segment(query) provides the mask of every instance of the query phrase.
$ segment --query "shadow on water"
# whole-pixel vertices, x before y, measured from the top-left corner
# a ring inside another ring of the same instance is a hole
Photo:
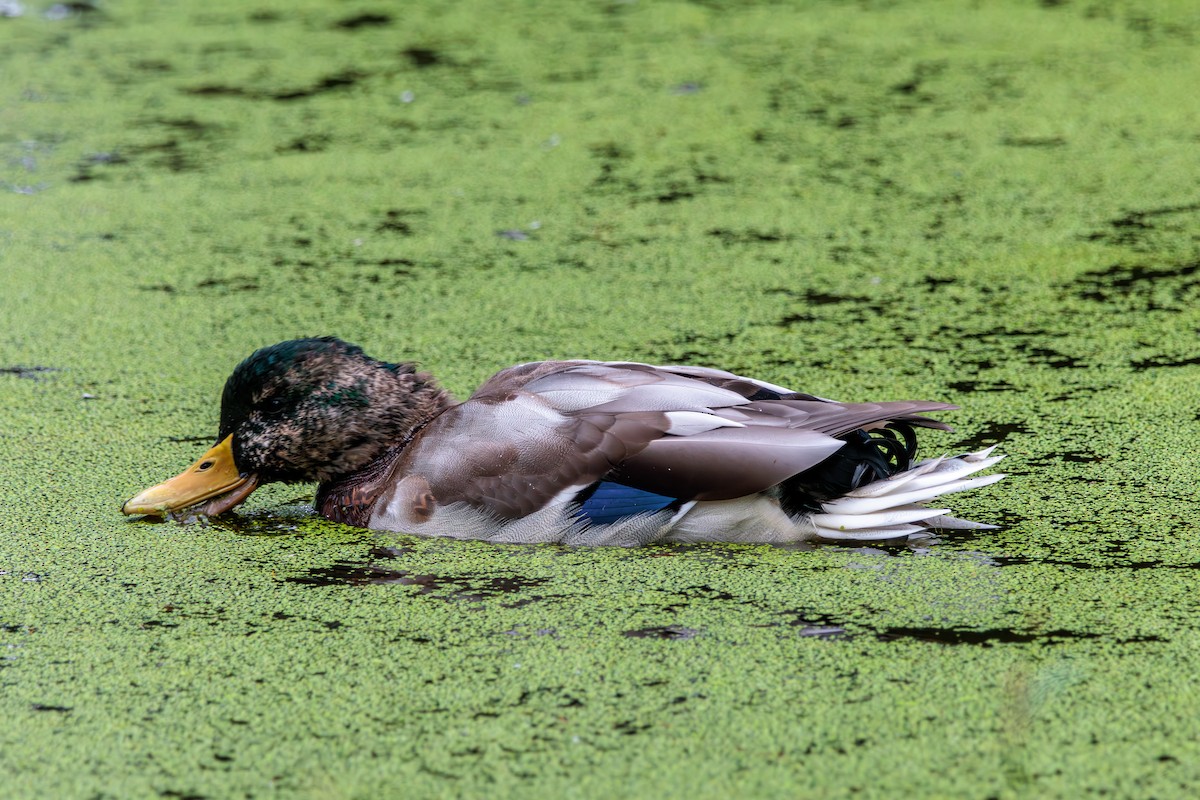
[[[677,625],[668,625],[666,626],[654,626],[623,631],[622,635],[629,638],[644,638],[674,640],[694,638],[700,634],[700,630]]]
[[[1034,643],[1046,646],[1056,646],[1076,641],[1095,640],[1109,640],[1121,645],[1150,642],[1163,642],[1168,640],[1154,635],[1147,635],[1119,638],[1103,632],[1060,629],[1048,630],[1022,630],[1006,628],[974,628],[958,626],[867,626],[841,624],[828,614],[797,610],[786,613],[793,618],[785,624],[796,629],[799,636],[825,640],[848,641],[871,637],[880,642],[917,642],[947,646],[973,646],[987,648],[1004,644],[1023,644]],[[651,628],[637,634],[653,636],[655,631],[664,630]],[[680,638],[660,633],[661,638]],[[625,632],[628,637],[636,632]]]
[[[302,523],[311,518],[312,506],[297,500],[290,504],[263,511],[228,513],[217,516],[198,515],[185,511],[177,514],[169,512],[165,515],[149,514],[127,518],[126,524],[156,526],[173,522],[182,527],[194,525],[202,529],[212,528],[244,536],[265,537],[295,535]]]
[[[957,443],[956,447],[965,451],[974,451],[988,446],[1003,443],[1010,435],[1019,434],[1027,434],[1032,432],[1029,428],[1019,422],[1011,422],[1007,423],[994,423],[984,426],[974,435]]]
[[[838,639],[847,637],[846,628],[827,614],[796,610],[785,613],[794,617],[786,624],[797,629],[797,634],[802,637],[808,637],[822,639]]]
[[[0,367],[0,374],[9,374],[24,379],[38,380],[43,375],[47,373],[60,371],[60,368],[37,365],[29,366],[13,365]]]
[[[285,578],[286,582],[315,587],[389,585],[418,586],[418,595],[426,595],[448,602],[480,603],[490,598],[519,592],[546,584],[549,579],[510,575],[489,577],[424,574],[381,566],[377,561],[394,559],[405,553],[404,549],[377,547],[370,551],[371,562],[359,563],[339,562],[327,568],[312,569],[300,576]],[[545,598],[549,595],[535,595],[501,605],[507,608],[517,608]]]
[[[1003,628],[989,629],[921,627],[898,626],[879,629],[874,635],[881,641],[911,640],[942,645],[972,645],[987,647],[1003,644],[1039,643],[1045,645],[1057,645],[1074,641],[1112,638],[1104,634],[1088,631],[1074,631],[1063,629],[1022,632]],[[1118,644],[1126,644],[1167,641],[1161,637],[1148,635],[1114,640]]]

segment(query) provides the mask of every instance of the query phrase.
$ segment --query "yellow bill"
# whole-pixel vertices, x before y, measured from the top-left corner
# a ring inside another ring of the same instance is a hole
[[[234,462],[231,434],[203,455],[187,469],[175,477],[143,491],[126,502],[120,510],[127,515],[139,514],[163,516],[187,509],[199,514],[216,515],[224,512],[243,502],[258,486],[258,475],[240,473]]]

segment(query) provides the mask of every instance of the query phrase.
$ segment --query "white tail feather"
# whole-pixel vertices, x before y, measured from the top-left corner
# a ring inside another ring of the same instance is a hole
[[[942,515],[930,518],[925,521],[930,528],[946,530],[994,530],[999,528],[999,526],[967,520],[959,519],[949,516]]]
[[[942,461],[932,470],[908,482],[905,488],[909,491],[920,488],[942,484],[952,479],[966,476],[983,470],[1002,460],[1004,456],[997,456],[973,462],[958,458]]]
[[[817,528],[817,536],[821,539],[833,541],[876,541],[901,538],[922,532],[926,530],[919,525],[909,524],[878,528],[847,531]]]
[[[1003,456],[989,456],[995,446],[953,458],[943,457],[924,461],[905,471],[859,488],[842,497],[822,504],[822,513],[813,514],[811,520],[820,538],[831,540],[867,541],[900,538],[920,533],[929,528],[944,529],[991,529],[995,526],[954,518],[948,508],[927,508],[920,504],[947,494],[988,485],[1001,480],[1005,474],[966,477],[1000,462]]]
[[[884,511],[866,514],[846,513],[826,513],[813,515],[812,520],[819,527],[837,530],[855,530],[890,526],[898,524],[918,522],[933,516],[949,513],[950,509],[929,509],[922,506],[909,506],[892,507]]]
[[[970,461],[977,461],[988,457],[998,446],[997,444],[972,453],[965,454],[959,457],[963,460]]]
[[[848,514],[864,514],[893,508],[900,505],[910,505],[927,501],[942,495],[979,487],[997,482],[1005,476],[1001,473],[993,475],[955,480],[952,475],[946,477],[945,481],[915,490],[883,495],[871,498],[859,498],[843,497],[823,504],[823,510],[833,513]],[[903,487],[908,490],[910,484]]]

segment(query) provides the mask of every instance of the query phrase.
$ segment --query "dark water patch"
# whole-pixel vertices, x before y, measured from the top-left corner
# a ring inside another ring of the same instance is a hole
[[[1074,386],[1059,394],[1053,395],[1047,398],[1047,402],[1057,403],[1066,402],[1074,402],[1108,392],[1117,388],[1117,384],[1113,382],[1101,382],[1097,381],[1091,384]]]
[[[677,202],[681,200],[691,199],[697,196],[695,192],[687,188],[679,187],[668,190],[655,196],[655,200],[660,203],[667,204]]]
[[[593,144],[589,146],[590,153],[599,160],[599,174],[592,180],[591,187],[606,191],[614,191],[634,194],[640,190],[639,184],[628,178],[618,175],[618,171],[622,165],[621,162],[631,159],[631,153],[621,145],[612,141]]]
[[[676,625],[668,625],[666,626],[657,626],[623,631],[622,635],[629,638],[645,638],[674,640],[694,638],[700,634],[699,630]]]
[[[69,713],[73,711],[73,707],[36,703],[31,703],[31,710],[41,712]]]
[[[1080,358],[1042,344],[1043,340],[1060,338],[1062,334],[1040,329],[1027,330],[1017,329],[995,328],[978,331],[964,331],[943,326],[934,333],[938,336],[963,340],[976,340],[1021,354],[1027,363],[1047,366],[1053,369],[1070,369],[1083,368],[1089,366]],[[991,368],[996,365],[992,360],[962,363],[974,363],[980,368]]]
[[[635,735],[651,728],[651,724],[637,722],[633,720],[627,720],[614,724],[613,729],[624,735]]]
[[[831,616],[825,614],[802,610],[786,611],[784,615],[793,617],[786,624],[791,627],[796,628],[798,636],[822,639],[828,639],[843,638],[847,636],[846,628]]]
[[[246,97],[261,99],[261,93],[239,87],[220,84],[206,84],[199,86],[180,89],[185,94],[198,97],[233,97],[237,98]]]
[[[670,204],[695,198],[701,195],[707,186],[714,184],[728,184],[731,178],[693,160],[689,165],[660,171],[654,185],[647,187],[646,192],[638,191],[635,187],[635,193],[645,195],[650,199],[661,204]],[[724,232],[710,232],[710,235],[725,235],[727,239],[734,240],[741,239],[745,241],[766,242],[784,241],[785,237],[781,233],[752,231],[742,233]]]
[[[503,229],[495,231],[495,235],[500,238],[512,241],[526,241],[530,239],[530,234],[522,230],[516,229]]]
[[[591,270],[591,264],[583,258],[569,256],[556,256],[553,262],[556,266],[567,268],[573,270]]]
[[[77,162],[74,174],[67,179],[71,182],[87,182],[104,176],[104,171],[97,172],[98,167],[118,166],[128,164],[129,160],[118,152],[101,152],[91,154]]]
[[[1158,268],[1142,265],[1114,265],[1104,269],[1085,272],[1069,284],[1080,299],[1104,303],[1109,303],[1117,300],[1132,301],[1145,310],[1161,310],[1166,308],[1154,298],[1155,290],[1170,289],[1174,301],[1183,300],[1182,293],[1200,284],[1200,262],[1166,268]],[[1130,227],[1140,224],[1136,219],[1126,223]]]
[[[1030,556],[1012,555],[1010,556],[993,556],[992,561],[998,566],[1004,567],[1013,566],[1038,565],[1051,566],[1079,570],[1098,570],[1102,571],[1127,570],[1135,571],[1150,570],[1174,570],[1189,571],[1200,570],[1200,562],[1184,563],[1171,563],[1160,561],[1134,561],[1126,559],[1110,558],[1103,560],[1087,561],[1075,559],[1047,558]]]
[[[1103,462],[1106,458],[1089,451],[1076,450],[1070,451],[1052,452],[1036,458],[1031,458],[1025,462],[1030,466],[1050,466],[1059,463],[1081,463],[1090,464]]]
[[[802,324],[814,322],[818,319],[815,315],[807,313],[793,313],[784,316],[777,321],[776,326],[785,329],[789,329],[798,324]]]
[[[941,278],[933,276],[924,276],[920,281],[930,292],[934,292],[942,286],[954,285],[957,279],[951,278]]]
[[[1089,366],[1078,358],[1047,347],[1036,347],[1024,343],[1017,345],[1016,350],[1025,353],[1030,364],[1043,364],[1053,369],[1074,369],[1083,368]]]
[[[1085,237],[1091,241],[1101,241],[1109,244],[1126,245],[1140,244],[1144,238],[1159,228],[1154,219],[1180,214],[1188,214],[1200,211],[1200,203],[1193,203],[1130,211],[1124,215],[1108,221],[1108,229],[1093,232]]]
[[[1007,136],[1000,139],[1000,143],[1004,146],[1028,148],[1054,148],[1066,146],[1068,141],[1064,138],[1059,136],[1044,137],[1028,136]]]
[[[647,350],[647,356],[664,363],[692,363],[705,364],[710,362],[712,354],[728,347],[738,336],[734,331],[707,335],[692,333],[683,334],[669,342],[653,342],[647,346],[653,349]]]
[[[936,77],[944,72],[946,64],[936,62],[918,62],[914,67],[911,76],[907,79],[890,86],[889,90],[898,94],[909,97],[914,97],[923,102],[930,102],[933,98],[927,93],[921,93],[921,89],[928,79]],[[914,106],[902,105],[900,110],[911,110]]]
[[[194,285],[193,290],[206,294],[225,294],[258,290],[260,286],[256,279],[250,276],[231,276],[224,278],[209,278],[201,280]],[[169,294],[179,293],[187,294],[193,291],[171,284],[164,283],[160,284],[144,284],[137,287],[139,291],[158,292]]]
[[[170,62],[158,59],[139,59],[131,62],[130,66],[134,69],[147,72],[165,73],[174,71],[174,67]]]
[[[221,126],[211,123],[202,122],[194,117],[155,117],[141,124],[146,127],[153,126],[162,127],[184,133],[194,139],[210,138],[221,131]]]
[[[987,425],[974,435],[958,443],[955,447],[969,452],[981,449],[985,447],[1005,441],[1012,434],[1029,434],[1032,430],[1020,423],[997,423]]]
[[[226,278],[210,278],[202,280],[195,285],[198,290],[215,290],[219,293],[250,291],[260,289],[259,285],[253,277],[247,276],[233,276]]]
[[[893,641],[912,640],[950,646],[955,645],[974,645],[987,648],[1000,644],[1021,644],[1033,642],[1051,645],[1062,644],[1066,642],[1101,638],[1101,634],[1088,631],[1073,631],[1062,629],[1040,632],[1022,632],[1000,628],[988,629],[920,627],[894,626],[880,629],[874,634],[882,641]],[[1164,641],[1158,637],[1136,637],[1119,643],[1129,643],[1137,641]]]
[[[832,625],[804,625],[799,628],[797,634],[802,637],[822,639],[839,639],[847,636],[846,629],[840,626]]]
[[[702,601],[707,604],[715,601],[720,602],[734,602],[740,604],[747,604],[751,601],[744,601],[723,590],[716,589],[707,585],[699,585],[675,590],[671,593],[678,598],[657,607],[663,612],[674,614],[687,607],[694,601]]]
[[[419,266],[417,262],[406,258],[383,258],[367,262],[361,261],[355,263],[362,265],[377,267],[389,267],[392,275],[396,277],[412,277],[415,273],[415,269]]]
[[[173,800],[208,800],[208,796],[194,792],[179,790],[163,790],[159,792],[159,797],[170,798]]]
[[[137,626],[143,630],[147,630],[155,628],[174,628],[179,627],[177,623],[163,621],[161,620],[145,620]]]
[[[520,629],[524,627],[519,625],[517,627],[504,631],[505,635],[524,638],[529,638],[533,636],[541,637],[546,636],[557,639],[560,638],[556,628],[541,628],[529,632]]]
[[[867,297],[852,295],[840,295],[822,292],[813,289],[799,290],[783,287],[776,287],[765,291],[769,294],[781,294],[800,301],[807,305],[817,306],[836,305],[846,303],[863,303],[869,301]]]
[[[964,367],[968,367],[975,371],[980,371],[992,369],[996,367],[996,362],[989,358],[965,358],[958,363]]]
[[[964,380],[951,382],[946,385],[952,390],[961,393],[1000,392],[1016,391],[1017,387],[1009,382],[1002,380],[989,381],[983,380]]]
[[[178,139],[171,138],[154,143],[140,146],[135,149],[138,154],[148,154],[156,158],[151,162],[154,166],[164,168],[171,172],[188,172],[200,169],[200,162],[188,153]]]
[[[1200,364],[1200,356],[1181,359],[1169,359],[1160,356],[1142,360],[1131,361],[1130,365],[1133,370],[1138,372],[1156,368],[1168,368],[1186,366],[1191,366]]]
[[[386,27],[392,23],[392,16],[386,13],[372,12],[366,12],[338,20],[333,26],[335,29],[350,30],[373,27]]]
[[[986,340],[1028,339],[1040,337],[1053,337],[1061,335],[1045,329],[1018,329],[999,327],[975,331],[964,331],[941,325],[934,333],[939,334],[947,334],[963,339]],[[988,287],[980,287],[986,292]]]
[[[218,98],[222,97],[255,100],[271,100],[284,102],[305,99],[355,86],[367,78],[368,74],[355,70],[347,70],[324,77],[310,86],[274,91],[268,91],[221,84],[204,84],[197,86],[181,88],[181,92],[190,96]]]
[[[716,228],[708,230],[707,235],[719,239],[723,245],[765,243],[777,243],[791,241],[796,237],[776,230],[769,231],[750,228],[742,230],[736,230],[724,228]]]
[[[390,560],[395,559],[414,552],[414,548],[407,546],[378,546],[373,548],[369,551],[368,556],[373,559]]]
[[[617,161],[630,159],[631,153],[620,144],[612,141],[590,144],[589,149],[592,155],[604,161]]]
[[[702,600],[707,602],[716,601],[734,601],[738,599],[735,596],[728,592],[705,585],[699,585],[681,589],[677,592],[689,600]]]
[[[211,526],[219,530],[223,530],[243,536],[258,537],[267,537],[295,535],[299,529],[298,520],[272,515],[224,514],[217,517],[211,517],[208,521]]]
[[[312,586],[356,586],[397,584],[419,586],[417,594],[426,595],[449,602],[479,603],[493,597],[517,593],[549,583],[549,579],[512,575],[491,577],[420,574],[404,570],[388,569],[372,563],[357,564],[340,562],[328,568],[309,570],[306,575],[286,578],[286,582]],[[519,607],[547,596],[538,595],[502,605],[506,607]],[[393,553],[384,558],[396,558]]]
[[[348,88],[354,86],[362,81],[367,77],[365,73],[353,70],[347,70],[323,78],[309,87],[276,92],[269,95],[271,99],[284,102],[308,98]]]
[[[59,368],[37,365],[30,366],[14,365],[0,367],[0,374],[4,374],[13,375],[20,379],[40,380],[45,373],[63,371]]]
[[[406,236],[412,235],[413,229],[409,221],[411,217],[425,214],[425,210],[395,209],[390,209],[385,212],[383,220],[377,224],[375,231],[385,233],[391,233]]]
[[[332,141],[330,136],[322,134],[309,134],[294,139],[275,148],[275,152],[280,154],[289,153],[314,153],[323,152],[328,148]]]
[[[841,295],[812,290],[799,291],[782,288],[767,290],[771,293],[784,294],[798,301],[801,307],[813,310],[797,310],[782,317],[774,324],[783,329],[790,329],[797,325],[816,321],[820,316],[820,309],[825,306],[847,305],[851,306],[851,313],[860,321],[871,315],[876,315],[886,312],[881,304],[872,302],[866,297],[851,295]]]
[[[435,49],[429,47],[411,46],[400,53],[408,59],[411,64],[419,69],[429,68],[452,63],[451,60]]]

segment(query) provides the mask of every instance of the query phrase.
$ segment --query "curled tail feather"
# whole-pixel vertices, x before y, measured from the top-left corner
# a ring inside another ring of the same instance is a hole
[[[995,446],[952,458],[941,457],[924,461],[888,477],[865,484],[835,499],[821,501],[819,511],[810,517],[818,538],[837,541],[872,541],[900,538],[931,529],[992,529],[996,526],[950,517],[948,508],[930,508],[923,504],[944,495],[992,484],[1006,477],[1003,473],[974,477],[970,476],[999,462],[1004,456],[990,456]]]

